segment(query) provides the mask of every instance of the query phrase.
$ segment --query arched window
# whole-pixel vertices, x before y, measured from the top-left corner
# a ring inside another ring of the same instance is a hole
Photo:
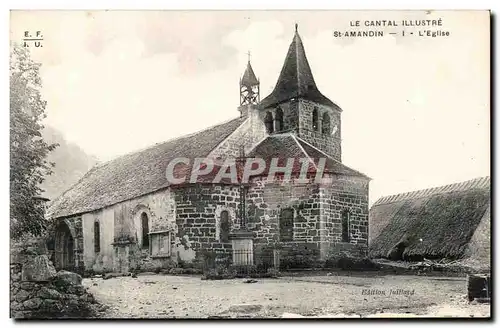
[[[149,246],[149,220],[147,215],[144,211],[141,215],[141,217],[142,245],[140,245],[144,248],[148,248]]]
[[[350,242],[350,212],[347,210],[345,210],[342,214],[342,242]]]
[[[312,118],[312,123],[313,131],[318,131],[319,126],[318,119],[318,110],[316,107],[313,109]]]
[[[326,135],[330,134],[331,132],[331,126],[330,115],[329,117],[328,113],[324,113],[322,120],[322,133]]]
[[[272,113],[268,111],[265,117],[264,122],[266,129],[267,133],[271,134],[272,132],[273,134],[274,130],[273,125],[274,125]]]
[[[283,130],[283,112],[281,108],[279,108],[276,110],[275,119],[275,131],[278,132]]]
[[[280,220],[280,241],[292,241],[293,239],[294,212],[293,209],[284,209],[281,211]]]
[[[230,224],[229,216],[229,212],[227,211],[222,211],[220,215],[220,241],[224,243],[229,242]]]
[[[100,251],[100,223],[97,221],[95,221],[94,224],[94,251],[95,253],[99,253]]]

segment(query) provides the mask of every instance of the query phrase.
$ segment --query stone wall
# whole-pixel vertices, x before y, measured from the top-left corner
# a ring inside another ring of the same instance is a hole
[[[284,130],[287,131],[293,131],[298,132],[299,122],[300,116],[299,109],[299,102],[297,101],[294,101],[285,103],[279,105],[279,108],[283,111],[284,123],[283,121]]]
[[[316,147],[331,156],[336,160],[341,161],[341,112],[336,109],[302,99],[285,102],[274,108],[270,108],[260,111],[259,116],[259,124],[264,128],[264,118],[268,111],[274,116],[278,107],[283,111],[283,131],[295,133],[302,139]],[[332,130],[336,127],[335,133],[323,134],[322,131],[324,113],[328,113],[330,120],[330,129]],[[313,127],[313,111],[316,107],[318,114],[318,126],[315,130]],[[280,133],[275,131],[274,133]]]
[[[163,230],[175,229],[175,205],[170,190],[166,189],[161,191],[153,193],[117,204],[111,207],[114,211],[114,242],[127,240],[139,243],[142,241],[142,235],[140,230],[141,226],[140,218],[142,213],[147,214],[149,221],[149,227],[151,232]]]
[[[311,181],[307,183],[289,182],[277,180],[268,182],[267,177],[259,177],[253,179],[247,195],[248,229],[255,233],[254,245],[256,262],[262,257],[269,262],[273,249],[279,249],[281,268],[303,268],[315,266],[320,259],[320,248],[321,242],[319,233],[320,225],[320,199],[319,186]],[[281,241],[279,220],[282,209],[292,209],[294,213],[293,226],[293,241]]]
[[[92,296],[81,283],[83,279],[77,273],[62,271],[57,272],[47,256],[44,241],[35,247],[30,246],[24,247],[17,245],[11,246],[10,283],[10,317],[17,319],[45,319],[62,317],[67,318],[86,318],[95,317],[100,307]]]
[[[368,217],[369,213],[368,202],[368,194],[369,182],[367,179],[334,175],[329,177],[333,181],[327,185],[320,188],[321,194],[321,206],[322,226],[321,233],[322,239],[327,243],[324,247],[323,251],[326,256],[334,255],[343,252],[351,253],[356,256],[366,255],[368,244]],[[341,217],[343,211],[349,211],[350,223],[350,243],[342,242],[342,221]]]
[[[317,234],[318,225],[320,213],[319,206],[319,191],[318,186],[313,183],[304,183],[286,182],[278,180],[274,181],[268,181],[267,177],[258,177],[251,180],[253,185],[249,187],[247,194],[247,203],[248,229],[255,232],[256,237],[254,241],[256,244],[263,243],[265,244],[270,243],[279,242],[279,217],[282,209],[290,208],[294,210],[294,218],[293,237],[294,241],[309,242],[315,242],[319,241]]]
[[[210,158],[219,158],[236,157],[240,155],[240,147],[242,143],[245,148],[245,152],[247,153],[259,142],[264,139],[267,135],[264,124],[264,113],[258,110],[258,107],[254,105],[249,105],[247,106],[248,115],[246,120],[227,138],[212,151],[208,156]]]
[[[74,244],[75,250],[74,248],[75,258],[75,265],[77,269],[76,272],[82,273],[84,268],[84,239],[82,223],[82,217],[77,217],[71,220],[67,219],[66,222],[70,228],[70,230],[74,231]]]
[[[224,159],[228,157],[235,157],[239,156],[240,148],[242,143],[247,151],[252,145],[253,141],[251,133],[251,121],[247,118],[231,135],[222,142],[209,154],[208,158],[220,158]]]
[[[281,262],[302,261],[305,268],[331,256],[346,253],[357,256],[364,256],[367,244],[368,208],[368,182],[364,179],[357,180],[349,177],[336,177],[327,185],[316,185],[312,180],[308,183],[300,183],[292,181],[267,181],[267,177],[255,177],[247,192],[247,229],[253,232],[256,258],[260,252],[268,252],[270,246],[280,248]],[[220,243],[218,230],[220,222],[218,220],[221,211],[226,210],[230,213],[232,232],[240,228],[238,208],[239,204],[239,188],[234,186],[193,185],[176,188],[172,191],[175,195],[177,219],[178,238],[185,241],[184,246],[186,250],[191,249],[198,253],[205,250],[210,251],[227,252],[231,251],[231,243]],[[279,217],[283,209],[294,209],[293,229],[293,241],[280,242]],[[346,209],[351,210],[351,239],[349,243],[341,243],[341,212]],[[269,253],[263,256],[269,257]]]
[[[220,237],[220,216],[223,211],[228,211],[231,223],[231,232],[238,230],[241,226],[239,211],[239,187],[226,185],[205,185],[197,184],[177,186],[114,205],[103,210],[83,215],[79,226],[77,218],[70,222],[74,230],[81,226],[83,237],[85,269],[93,273],[141,271],[154,271],[171,268],[182,262],[192,262],[198,259],[203,251],[231,252],[231,242],[221,242]],[[318,185],[312,181],[301,183],[276,180],[268,182],[265,176],[254,178],[247,192],[247,228],[255,234],[254,244],[257,252],[262,246],[279,245],[283,262],[288,256],[295,258],[299,256],[322,260],[330,256],[345,253],[363,255],[367,246],[368,234],[368,180],[335,175],[328,185]],[[150,232],[171,231],[171,252],[169,256],[152,257],[149,249],[141,247],[142,241],[140,218],[143,212],[149,217]],[[281,211],[288,208],[293,210],[293,241],[280,242],[279,220]],[[351,239],[349,243],[342,242],[341,212],[347,209],[351,212]],[[93,229],[95,220],[101,222],[101,254],[94,254],[94,234]]]
[[[231,242],[224,243],[220,241],[219,225],[220,213],[225,210],[228,211],[231,224],[231,231],[238,229],[240,225],[238,221],[239,193],[239,188],[236,186],[214,185],[203,185],[197,184],[195,185],[178,187],[172,190],[175,195],[176,207],[177,214],[176,223],[178,231],[176,237],[183,241],[179,248],[184,248],[184,252],[191,250],[191,256],[180,259],[184,261],[192,261],[197,254],[194,254],[203,250],[210,251],[229,252],[231,249]]]
[[[283,114],[283,128],[279,131],[276,130],[276,125],[274,125],[274,133],[287,132],[297,132],[299,127],[299,107],[297,101],[292,101],[290,102],[286,102],[281,104],[276,107],[272,108],[267,108],[258,112],[258,120],[255,120],[255,122],[260,122],[260,125],[265,129],[264,120],[267,114],[267,113],[271,113],[274,120],[276,117],[276,113],[278,108],[282,110]]]
[[[84,238],[84,261],[86,270],[90,270],[96,273],[102,273],[112,271],[113,267],[113,259],[114,251],[112,243],[114,242],[114,211],[110,208],[106,208],[98,211],[82,215],[82,222]],[[95,222],[99,222],[100,238],[100,252],[96,254],[95,249],[95,233],[94,235]]]
[[[299,129],[298,136],[307,142],[331,156],[336,160],[341,161],[341,121],[340,112],[331,108],[301,99],[299,102]],[[321,132],[322,127],[324,123],[323,118],[323,113],[328,113],[331,121],[330,124],[330,130],[337,126],[337,130],[334,135],[330,134],[326,135]],[[313,124],[313,111],[315,107],[318,112],[318,128],[314,131]]]
[[[142,237],[140,217],[144,212],[149,220],[149,232],[164,231],[171,231],[175,237],[177,229],[175,223],[175,202],[169,190],[165,189],[157,192],[120,203],[104,209],[83,215],[83,229],[85,253],[84,262],[86,271],[92,273],[142,271],[151,271],[161,269],[170,268],[177,253],[175,249],[178,244],[172,237],[171,256],[167,258],[151,258],[148,250],[142,248]],[[96,254],[94,248],[94,225],[96,221],[100,222],[100,252]]]
[[[225,158],[230,156],[234,157],[239,156],[239,147],[243,143],[247,153],[258,143],[268,136],[264,122],[265,116],[269,111],[275,119],[277,109],[280,108],[283,112],[283,127],[281,131],[275,131],[272,133],[290,132],[295,133],[301,138],[331,156],[336,160],[341,161],[341,111],[306,100],[300,99],[283,103],[274,108],[269,108],[262,110],[255,106],[248,106],[248,117],[231,135],[212,151],[209,157],[214,158]],[[324,113],[328,113],[330,120],[330,129],[336,128],[336,133],[327,135],[322,134],[321,130]],[[318,128],[314,131],[313,124],[313,110],[316,108],[318,112]]]
[[[312,265],[317,261],[324,260],[332,256],[348,255],[358,257],[366,255],[368,235],[368,180],[342,176],[332,176],[326,184],[315,184],[312,180],[305,184],[301,183],[278,181],[268,182],[266,177],[255,178],[247,194],[248,228],[255,233],[255,242],[257,252],[271,245],[280,249],[282,262],[290,262],[292,257],[299,262],[303,262],[303,266]],[[293,232],[293,241],[280,242],[279,220],[281,211],[287,207],[294,210]],[[341,213],[345,210],[350,210],[350,242],[342,242],[342,230]]]

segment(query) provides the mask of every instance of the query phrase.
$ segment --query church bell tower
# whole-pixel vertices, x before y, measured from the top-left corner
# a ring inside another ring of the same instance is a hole
[[[336,160],[341,161],[341,115],[342,109],[319,91],[313,76],[305,51],[304,45],[298,31],[298,25],[295,23],[295,33],[287,53],[277,82],[272,92],[259,103],[262,121],[268,134],[293,133],[300,138],[329,155]]]
[[[250,60],[250,53],[248,53],[248,60],[246,69],[241,79],[239,84],[240,88],[240,106],[252,105],[257,104],[260,100],[260,82],[256,76],[251,65]]]

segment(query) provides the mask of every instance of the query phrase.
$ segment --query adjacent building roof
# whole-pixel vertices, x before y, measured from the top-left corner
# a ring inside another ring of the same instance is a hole
[[[296,29],[294,37],[289,47],[282,69],[275,87],[271,94],[262,100],[260,104],[261,108],[268,108],[288,100],[300,98],[308,100],[328,106],[334,107],[340,110],[340,108],[318,90],[309,64],[306,55],[303,43]]]
[[[64,217],[92,211],[159,190],[168,186],[168,181],[166,177],[166,169],[169,162],[173,159],[179,157],[195,158],[207,156],[211,151],[231,134],[244,120],[239,118],[209,128],[202,131],[158,144],[143,150],[128,154],[94,167],[73,186],[52,202],[48,211],[49,217]]]
[[[491,267],[491,202],[487,209],[473,235],[464,254],[465,261],[464,262],[470,266],[477,268],[478,271],[482,271]]]
[[[469,180],[463,182],[452,184],[431,188],[420,190],[404,193],[382,197],[375,202],[373,206],[384,204],[392,203],[401,201],[415,199],[448,192],[464,191],[468,191],[476,189],[489,189],[491,182],[489,176],[475,179]]]
[[[481,178],[444,186],[384,197],[378,200],[370,210],[370,257],[386,257],[391,250],[398,244],[404,244],[403,256],[408,258],[415,257],[438,258],[458,258],[463,256],[477,228],[485,216],[490,206],[490,177]]]

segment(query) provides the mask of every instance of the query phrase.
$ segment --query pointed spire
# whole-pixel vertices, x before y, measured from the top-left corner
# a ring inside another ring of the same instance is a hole
[[[246,69],[240,82],[242,84],[241,85],[249,87],[254,86],[259,84],[259,81],[256,76],[251,65],[250,60],[250,52],[247,53],[248,57],[248,60]]]
[[[260,100],[260,82],[256,76],[251,65],[250,60],[250,52],[247,52],[248,60],[246,69],[240,81],[240,108],[242,105],[257,104]],[[243,116],[243,111],[241,111],[241,112]]]
[[[261,108],[271,107],[276,104],[295,98],[301,98],[313,101],[324,105],[337,107],[333,102],[320,93],[317,87],[310,67],[306,56],[305,49],[298,31],[298,25],[296,22],[295,27],[295,34],[288,50],[282,69],[275,87],[271,94],[261,101]]]

